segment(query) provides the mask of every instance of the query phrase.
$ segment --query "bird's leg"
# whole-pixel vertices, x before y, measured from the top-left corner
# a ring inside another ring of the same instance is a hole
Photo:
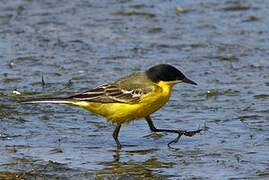
[[[120,149],[121,149],[121,145],[118,139],[118,135],[121,127],[121,124],[117,124],[117,125],[113,133],[113,137],[117,145],[117,148]]]
[[[176,133],[178,134],[177,138],[176,138],[170,142],[168,143],[168,147],[170,147],[170,144],[175,143],[177,143],[181,136],[183,135],[187,136],[191,136],[190,137],[196,134],[201,132],[202,130],[203,129],[199,129],[195,131],[191,131],[179,130],[161,129],[157,129],[154,125],[150,116],[149,116],[145,117],[145,118],[148,124],[151,131],[156,132],[163,132],[172,133]]]

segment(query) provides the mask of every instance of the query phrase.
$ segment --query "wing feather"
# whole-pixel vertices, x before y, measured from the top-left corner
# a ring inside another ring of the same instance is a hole
[[[152,91],[152,88],[143,88],[125,89],[121,87],[117,84],[106,84],[104,85],[98,86],[95,88],[87,91],[83,93],[74,95],[67,98],[68,99],[70,99],[82,101],[96,102],[105,103],[117,103],[115,102],[122,103],[129,103],[131,104],[138,103],[143,96]]]

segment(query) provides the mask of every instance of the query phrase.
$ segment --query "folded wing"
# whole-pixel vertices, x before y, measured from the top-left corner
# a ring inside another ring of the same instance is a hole
[[[92,102],[109,103],[116,103],[114,102],[123,103],[129,103],[131,104],[138,103],[142,97],[152,91],[152,89],[150,88],[138,88],[130,89],[119,87],[119,85],[117,84],[107,84],[105,85],[98,86],[95,88],[87,91],[83,93],[78,94],[68,97],[67,99],[71,100],[86,101]]]

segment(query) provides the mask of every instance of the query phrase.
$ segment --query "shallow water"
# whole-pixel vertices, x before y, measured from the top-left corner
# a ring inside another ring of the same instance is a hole
[[[55,0],[45,1],[16,0],[4,1],[0,7],[0,130],[0,177],[15,177],[19,179],[131,179],[267,179],[269,175],[269,63],[269,18],[268,13],[269,1],[262,0],[232,1],[228,0],[220,1],[213,0],[201,1],[118,1],[75,1]],[[171,99],[168,104],[152,116],[157,127],[193,130],[201,127],[207,130],[192,137],[184,137],[170,149],[166,144],[176,136],[169,134],[151,134],[145,120],[135,121],[123,127],[120,132],[119,139],[124,146],[121,151],[116,151],[115,143],[111,135],[115,125],[106,122],[104,118],[78,108],[64,105],[45,104],[39,105],[22,105],[17,102],[23,98],[45,96],[64,96],[83,91],[101,84],[111,82],[124,75],[150,67],[159,63],[169,63],[179,68],[191,79],[197,82],[198,86],[183,84],[175,86]]]

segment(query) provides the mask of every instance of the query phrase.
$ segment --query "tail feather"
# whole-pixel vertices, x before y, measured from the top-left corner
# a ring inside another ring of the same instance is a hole
[[[68,104],[72,103],[72,100],[67,98],[38,98],[34,99],[28,99],[20,101],[20,103],[26,103],[24,104],[29,103],[27,104],[34,103],[63,103]]]

